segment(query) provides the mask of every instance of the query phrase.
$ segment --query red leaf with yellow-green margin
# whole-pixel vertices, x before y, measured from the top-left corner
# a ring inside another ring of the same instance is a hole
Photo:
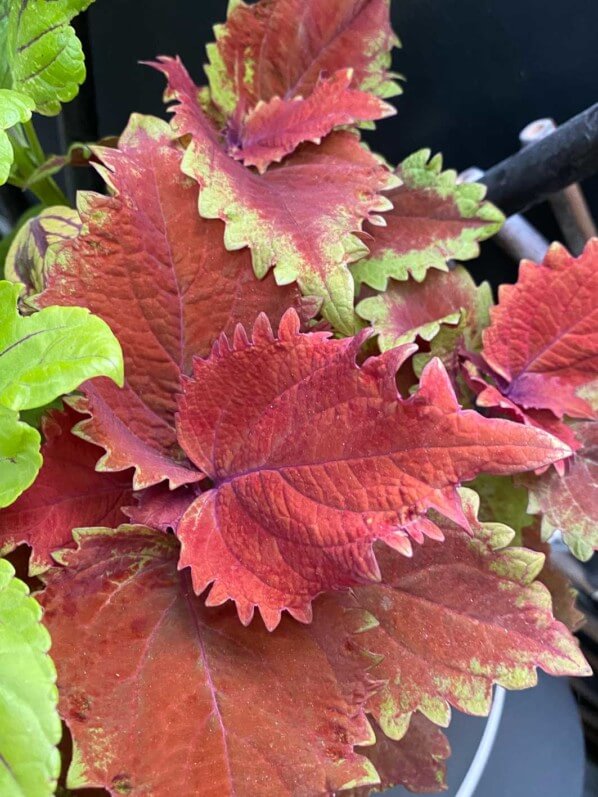
[[[231,344],[223,336],[207,360],[196,359],[193,378],[184,380],[177,421],[178,438],[190,461],[210,478],[214,487],[200,495],[184,515],[176,532],[182,542],[181,567],[190,566],[197,594],[213,583],[207,604],[216,605],[233,598],[243,623],[249,623],[257,604],[268,628],[275,628],[284,609],[303,622],[311,618],[311,600],[321,592],[380,578],[371,545],[377,538],[410,555],[409,535],[420,543],[425,535],[439,537],[438,528],[423,516],[430,507],[466,524],[455,486],[484,472],[509,473],[533,469],[567,456],[571,451],[552,436],[508,421],[485,419],[477,412],[461,410],[445,370],[436,359],[423,372],[418,392],[407,401],[398,396],[395,373],[414,347],[400,347],[357,366],[356,357],[367,332],[353,338],[332,340],[327,332],[300,334],[298,317],[292,309],[283,316],[276,338],[264,315],[255,324],[252,342],[239,326]]]
[[[591,672],[579,649],[578,644],[565,627],[552,617],[550,595],[542,584],[532,582],[542,568],[543,556],[524,548],[508,547],[514,533],[506,526],[476,521],[478,498],[471,490],[462,490],[464,508],[473,531],[472,536],[449,521],[438,522],[446,538],[442,544],[430,543],[419,549],[411,561],[386,548],[378,553],[383,584],[355,588],[356,605],[375,616],[380,625],[368,635],[368,645],[377,631],[379,636],[371,651],[385,656],[374,673],[387,682],[368,704],[386,735],[399,740],[406,733],[411,713],[418,710],[438,725],[448,725],[451,705],[464,712],[481,715],[489,712],[493,683],[516,690],[536,684],[536,666],[553,675],[583,675]]]
[[[40,213],[27,221],[17,233],[7,254],[4,269],[6,279],[24,285],[24,293],[28,296],[41,292],[45,284],[45,257],[49,246],[62,240],[73,238],[79,234],[81,225],[78,213],[69,207],[57,206],[43,209]]]
[[[316,85],[312,94],[305,98],[282,99],[276,96],[266,103],[260,102],[244,119],[237,130],[230,130],[228,134],[230,155],[248,165],[256,166],[262,174],[272,162],[279,162],[306,140],[317,144],[336,127],[352,125],[360,121],[369,121],[384,118],[397,113],[393,107],[370,94],[350,88],[354,71],[350,69],[340,70],[329,78],[322,78]]]
[[[379,290],[386,290],[388,279],[405,280],[410,277],[421,283],[430,268],[448,271],[448,260],[455,259],[463,261],[477,257],[479,253],[479,243],[495,234],[501,227],[503,216],[491,203],[483,201],[487,189],[479,183],[458,183],[456,173],[451,170],[442,172],[442,157],[438,155],[430,159],[430,150],[421,150],[409,157],[397,168],[396,173],[403,184],[386,194],[394,207],[384,217],[387,226],[381,227],[366,223],[363,228],[373,239],[367,241],[370,254],[352,267],[355,279]]]
[[[399,43],[390,26],[390,0],[291,0],[267,0],[251,5],[236,1],[230,4],[227,23],[215,27],[216,43],[207,46],[210,63],[205,69],[209,79],[211,97],[225,115],[231,116],[239,107],[248,111],[261,100],[268,101],[277,96],[287,100],[297,96],[308,97],[315,88],[322,74],[331,74],[345,68],[354,68],[354,87],[384,98],[401,93],[390,70],[391,61],[390,50]]]
[[[564,415],[582,418],[595,417],[596,410],[579,392],[595,386],[598,379],[598,238],[588,243],[582,255],[575,260],[560,244],[553,244],[541,266],[525,260],[521,263],[518,282],[514,285],[502,285],[499,292],[499,304],[491,313],[492,323],[484,333],[483,357],[495,375],[498,388],[508,400],[525,409],[549,410],[560,418]]]
[[[99,467],[110,471],[135,467],[135,487],[139,489],[169,478],[172,487],[199,479],[199,475],[190,467],[177,443],[173,424],[181,373],[190,370],[193,355],[205,355],[221,330],[232,332],[237,322],[252,323],[262,310],[276,321],[287,307],[300,301],[298,291],[292,288],[277,288],[271,275],[260,282],[254,277],[248,252],[229,253],[223,246],[223,223],[197,217],[197,186],[179,171],[183,152],[168,124],[161,120],[134,114],[116,149],[99,147],[95,152],[103,164],[99,169],[112,193],[109,197],[89,192],[79,193],[78,208],[82,226],[79,236],[51,245],[46,256],[46,290],[38,301],[43,306],[55,304],[84,305],[106,321],[120,340],[124,351],[126,383],[123,391],[102,379],[84,387],[85,397],[76,401],[76,408],[93,416],[78,428],[81,435],[107,449]]]
[[[105,787],[111,795],[166,797],[173,795],[289,797],[334,793],[342,788],[378,782],[374,767],[353,748],[374,741],[362,707],[371,690],[368,673],[371,662],[360,652],[354,615],[333,599],[325,598],[309,627],[286,618],[274,635],[262,627],[243,628],[231,607],[207,609],[191,590],[187,575],[176,572],[178,545],[171,535],[131,526],[115,531],[94,529],[78,533],[78,550],[64,552],[60,559],[66,566],[47,572],[45,590],[39,597],[45,611],[44,620],[52,636],[52,655],[57,667],[61,714],[73,734],[74,754],[67,782],[70,788]]]
[[[447,788],[446,779],[446,761],[451,751],[447,738],[441,730],[421,714],[417,713],[412,717],[407,734],[400,741],[387,738],[375,724],[376,741],[374,746],[366,748],[362,751],[376,768],[381,782],[379,786],[371,787],[360,787],[350,791],[346,797],[367,797],[384,789],[399,785],[415,793],[426,793],[443,791]]]
[[[561,531],[563,540],[577,558],[586,561],[598,547],[598,421],[581,421],[573,424],[572,429],[581,444],[581,448],[566,462],[564,476],[552,469],[539,477],[526,477],[524,481],[530,492],[529,512],[542,515],[541,531],[544,540],[548,540],[557,529]]]
[[[117,525],[126,519],[120,508],[131,501],[131,473],[106,474],[93,471],[99,452],[98,448],[76,437],[70,430],[82,417],[68,408],[64,412],[52,411],[43,419],[42,430],[45,440],[42,446],[43,466],[35,482],[16,502],[0,511],[0,551],[3,555],[23,542],[31,547],[30,572],[33,576],[53,565],[51,554],[72,542],[72,529],[84,526]]]
[[[378,337],[379,348],[384,351],[404,343],[411,343],[418,337],[430,342],[438,333],[442,325],[457,326],[465,313],[475,317],[475,310],[478,299],[478,290],[472,278],[464,268],[458,267],[447,273],[436,271],[430,273],[422,284],[411,279],[405,282],[391,281],[385,293],[362,300],[357,307],[357,313],[371,324]],[[471,324],[475,326],[475,318],[471,318]]]
[[[180,60],[162,57],[155,66],[167,76],[166,99],[175,100],[173,124],[179,135],[190,138],[182,164],[182,171],[200,184],[198,213],[206,219],[221,219],[226,225],[224,240],[229,251],[250,247],[255,274],[261,279],[273,267],[276,282],[284,286],[296,281],[304,295],[321,297],[323,315],[343,334],[353,334],[358,324],[354,312],[354,282],[347,264],[360,258],[368,250],[357,235],[368,218],[380,222],[379,212],[390,209],[390,201],[378,193],[397,183],[394,175],[360,143],[357,135],[348,131],[338,131],[326,137],[321,145],[303,144],[281,164],[272,166],[265,174],[259,175],[230,157],[218,132],[203,112],[197,100],[197,89]]]

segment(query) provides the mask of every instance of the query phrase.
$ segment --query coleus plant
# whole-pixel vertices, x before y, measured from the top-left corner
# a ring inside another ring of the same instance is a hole
[[[577,261],[555,246],[542,266],[524,262],[518,285],[504,288],[494,309],[490,291],[448,261],[471,259],[503,219],[478,185],[462,185],[424,150],[392,169],[365,146],[359,130],[392,112],[387,100],[399,91],[390,67],[390,50],[397,41],[388,22],[388,0],[264,0],[251,6],[234,0],[208,51],[208,86],[196,87],[179,59],[161,57],[154,65],[166,75],[172,122],[134,114],[116,147],[95,147],[92,154],[108,194],[79,193],[76,210],[56,205],[24,223],[7,256],[6,275],[24,286],[24,304],[37,320],[52,306],[87,308],[111,327],[123,347],[124,386],[102,377],[86,383],[42,419],[44,465],[35,484],[0,514],[0,543],[5,553],[24,543],[30,547],[29,574],[44,581],[34,598],[42,605],[58,674],[61,716],[72,734],[66,788],[103,788],[113,795],[364,795],[399,782],[414,791],[442,789],[449,748],[442,731],[453,708],[474,714],[488,713],[494,683],[517,689],[534,685],[537,666],[556,676],[590,672],[569,629],[579,623],[567,585],[544,564],[547,549],[540,538],[560,527],[576,553],[586,556],[595,546],[595,382],[598,365],[597,241]],[[59,761],[53,752],[44,758],[30,796],[52,793]],[[23,750],[10,748],[6,762],[23,762]],[[23,790],[23,766],[10,770]]]

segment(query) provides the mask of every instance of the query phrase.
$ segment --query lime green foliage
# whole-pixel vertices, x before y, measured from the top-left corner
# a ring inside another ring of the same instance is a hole
[[[0,283],[0,507],[10,504],[32,483],[41,464],[39,434],[18,419],[18,412],[46,405],[61,395],[77,388],[83,381],[98,376],[107,376],[121,386],[123,382],[123,363],[120,345],[105,322],[81,308],[50,307],[28,317],[21,316],[16,306],[21,287],[7,282]]]
[[[23,0],[0,0],[0,87],[13,89],[28,95],[33,102],[37,112],[46,115],[57,115],[60,111],[61,103],[69,101],[76,96],[79,86],[85,78],[85,66],[82,48],[73,28],[69,24],[72,18],[89,6],[93,0],[53,0],[49,2],[27,2]]]
[[[8,506],[26,489],[32,484],[42,463],[42,458],[40,452],[40,435],[36,430],[20,420],[17,412],[5,408],[0,405],[0,507]]]
[[[6,131],[21,123],[28,121],[31,117],[35,102],[27,95],[14,90],[0,88],[0,185],[4,184],[9,176],[14,157],[13,145]]]
[[[397,175],[404,184],[389,195],[395,208],[385,216],[388,226],[387,232],[372,230],[374,237],[381,236],[379,244],[371,247],[371,255],[351,267],[357,282],[364,282],[378,290],[385,290],[389,278],[404,280],[411,276],[420,283],[430,268],[448,271],[448,261],[453,259],[464,261],[479,256],[479,243],[497,233],[504,220],[502,213],[489,202],[484,202],[486,187],[478,183],[458,183],[455,170],[442,171],[442,158],[439,154],[431,158],[430,150],[424,149],[408,157],[397,169]]]
[[[30,595],[26,585],[14,577],[14,570],[7,560],[0,560],[0,794],[4,797],[45,797],[54,793],[60,768],[60,758],[57,746],[61,736],[61,725],[57,709],[56,671],[49,655],[50,636],[40,622],[42,612],[40,606]]]
[[[42,211],[44,206],[40,204],[36,204],[25,211],[10,232],[0,240],[0,279],[4,278],[6,274],[6,262],[11,245],[26,222],[36,217]]]
[[[511,477],[502,477],[483,475],[478,477],[469,485],[477,493],[480,499],[480,507],[479,518],[485,522],[497,522],[502,523],[513,529],[516,533],[515,544],[522,544],[521,531],[533,523],[534,519],[527,511],[528,501],[528,492],[524,487],[515,486]]]

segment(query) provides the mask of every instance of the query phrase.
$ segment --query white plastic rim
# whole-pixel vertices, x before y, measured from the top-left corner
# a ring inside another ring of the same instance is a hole
[[[493,702],[481,740],[467,772],[455,797],[474,797],[477,787],[487,765],[497,734],[502,717],[506,692],[502,687],[496,686]]]

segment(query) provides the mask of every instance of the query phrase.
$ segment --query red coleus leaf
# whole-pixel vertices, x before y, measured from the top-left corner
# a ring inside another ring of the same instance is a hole
[[[392,738],[401,739],[408,726],[411,713],[418,710],[438,724],[448,725],[451,705],[466,713],[485,714],[489,710],[493,682],[515,690],[535,685],[537,666],[552,674],[588,674],[592,672],[566,628],[552,617],[550,596],[544,585],[532,582],[543,566],[543,556],[523,548],[507,547],[514,536],[511,530],[496,523],[480,524],[476,519],[479,498],[471,490],[462,490],[464,507],[473,530],[473,537],[449,521],[439,523],[446,540],[441,544],[431,543],[419,549],[411,561],[386,548],[379,553],[383,584],[354,589],[356,604],[375,616],[380,625],[367,636],[379,635],[371,650],[385,656],[374,674],[387,680],[384,687],[372,697],[369,706],[386,734]]]
[[[538,477],[527,476],[524,481],[530,492],[529,512],[542,514],[542,538],[548,540],[556,530],[560,530],[564,541],[578,558],[585,561],[590,558],[594,550],[598,549],[598,421],[585,421],[572,424],[572,429],[582,446],[566,464],[564,476],[552,470]]]
[[[106,380],[98,380],[85,388],[86,398],[79,400],[76,408],[93,416],[79,427],[82,435],[107,449],[100,466],[110,471],[135,467],[135,487],[140,488],[168,479],[174,487],[198,479],[198,474],[187,464],[175,438],[174,417],[181,373],[190,369],[192,356],[206,354],[222,329],[232,331],[236,322],[252,322],[262,309],[276,320],[288,306],[299,301],[298,292],[291,287],[277,288],[271,276],[259,281],[254,277],[248,252],[228,252],[222,243],[224,227],[220,221],[200,219],[197,214],[197,186],[179,172],[183,152],[166,122],[150,117],[133,116],[116,149],[95,150],[104,165],[100,169],[113,195],[105,196],[88,192],[79,195],[78,208],[82,226],[80,235],[50,246],[46,259],[46,290],[39,300],[40,305],[84,305],[108,322],[123,346],[126,369],[126,389],[119,390]]]
[[[378,193],[396,183],[394,175],[360,143],[357,135],[346,131],[332,133],[320,145],[304,144],[281,164],[260,175],[240,164],[227,154],[224,141],[200,108],[197,98],[197,88],[178,59],[161,58],[157,66],[168,78],[167,99],[176,100],[173,123],[178,134],[190,138],[181,169],[200,184],[198,209],[201,216],[208,219],[220,219],[227,224],[224,239],[228,250],[250,247],[255,274],[261,278],[273,267],[276,283],[286,285],[296,281],[304,295],[321,297],[323,314],[341,332],[352,335],[357,325],[353,309],[355,285],[347,264],[368,251],[357,235],[365,219],[380,221],[377,213],[390,208],[390,202]]]
[[[406,401],[397,394],[395,371],[414,347],[398,348],[357,366],[355,358],[367,332],[351,339],[330,340],[327,333],[300,334],[297,314],[290,310],[283,318],[276,339],[264,315],[256,322],[251,343],[239,326],[231,347],[224,336],[207,360],[196,359],[193,379],[185,379],[177,424],[179,441],[191,461],[211,479],[214,487],[198,497],[178,524],[178,535],[182,542],[181,567],[190,566],[197,594],[215,581],[207,601],[211,606],[233,598],[243,623],[249,623],[257,604],[268,627],[275,628],[285,608],[300,620],[309,621],[311,600],[321,592],[380,578],[371,543],[379,538],[408,555],[411,549],[408,537],[439,536],[438,528],[422,515],[431,507],[465,524],[455,486],[483,472],[503,474],[536,468],[570,455],[570,449],[550,435],[508,421],[487,419],[473,411],[461,411],[443,365],[436,359],[424,369],[418,393]]]
[[[240,107],[247,111],[261,101],[268,101],[275,97],[290,99],[297,96],[308,97],[315,88],[322,74],[332,74],[341,69],[354,68],[354,87],[384,97],[390,97],[400,92],[390,72],[390,51],[398,42],[389,22],[389,0],[289,0],[263,0],[253,5],[237,2],[230,6],[227,23],[216,27],[217,42],[208,46],[210,65],[206,67],[212,98],[224,114],[229,116]]]
[[[294,151],[301,142],[311,141],[317,144],[336,127],[387,117],[396,113],[394,108],[370,94],[350,88],[353,72],[350,68],[339,71],[329,78],[320,79],[313,92],[306,100],[299,96],[289,99],[273,98],[267,103],[261,102],[245,117],[238,130],[228,132],[230,154],[247,165],[256,166],[262,174],[271,163],[281,161],[284,156]]]
[[[442,158],[438,155],[430,158],[430,150],[421,150],[403,161],[395,171],[402,184],[388,193],[393,208],[384,216],[386,226],[376,226],[366,223],[364,230],[372,237],[367,241],[370,252],[364,259],[351,268],[356,280],[379,290],[386,290],[388,279],[405,280],[410,277],[421,283],[430,267],[446,271],[449,259],[468,260],[479,255],[479,243],[500,230],[504,217],[492,204],[483,201],[486,187],[478,183],[458,183],[456,173],[451,170],[442,172]]]
[[[42,429],[45,440],[42,449],[44,463],[36,482],[14,503],[0,512],[0,551],[4,554],[23,542],[31,547],[30,572],[34,575],[48,568],[53,562],[50,554],[72,543],[72,528],[102,524],[117,525],[126,518],[120,508],[131,500],[131,473],[104,474],[93,471],[99,452],[98,448],[76,437],[70,430],[82,417],[68,407],[64,412],[52,411],[43,420]]]
[[[138,527],[124,527],[121,531],[87,530],[78,535],[79,549],[63,553],[64,566],[46,574],[46,590],[39,596],[45,610],[44,620],[52,636],[52,654],[57,666],[61,713],[73,735],[74,755],[67,782],[70,788],[105,787],[114,797],[124,794],[169,797],[173,795],[258,795],[266,797],[331,794],[342,788],[379,782],[369,760],[353,751],[354,746],[374,741],[362,707],[371,689],[367,672],[370,665],[353,638],[360,630],[353,615],[332,599],[325,598],[310,627],[286,619],[274,635],[259,627],[244,629],[231,608],[209,609],[192,593],[187,576],[176,572],[178,545],[172,536]]]
[[[472,327],[476,324],[475,314],[479,291],[469,273],[461,266],[447,273],[436,271],[429,274],[422,284],[411,279],[405,282],[392,281],[384,293],[362,300],[357,308],[358,315],[370,322],[378,337],[379,346],[383,351],[404,343],[413,342],[418,337],[430,342],[438,333],[442,325],[457,326],[465,313],[471,316],[470,323]]]
[[[547,409],[560,418],[564,415],[583,418],[593,417],[595,412],[579,391],[598,379],[598,240],[592,240],[579,258],[573,259],[561,245],[554,244],[550,249],[543,264],[538,266],[528,261],[521,263],[518,284],[501,286],[499,304],[492,312],[492,323],[484,334],[483,357],[496,376],[497,386],[505,397],[523,409]]]
[[[399,741],[388,739],[376,725],[376,742],[374,746],[363,750],[378,772],[381,782],[379,786],[357,788],[349,792],[350,797],[364,797],[396,785],[400,785],[415,793],[437,792],[446,789],[446,760],[450,754],[450,747],[448,741],[442,731],[421,714],[415,714],[412,718],[407,734]]]

